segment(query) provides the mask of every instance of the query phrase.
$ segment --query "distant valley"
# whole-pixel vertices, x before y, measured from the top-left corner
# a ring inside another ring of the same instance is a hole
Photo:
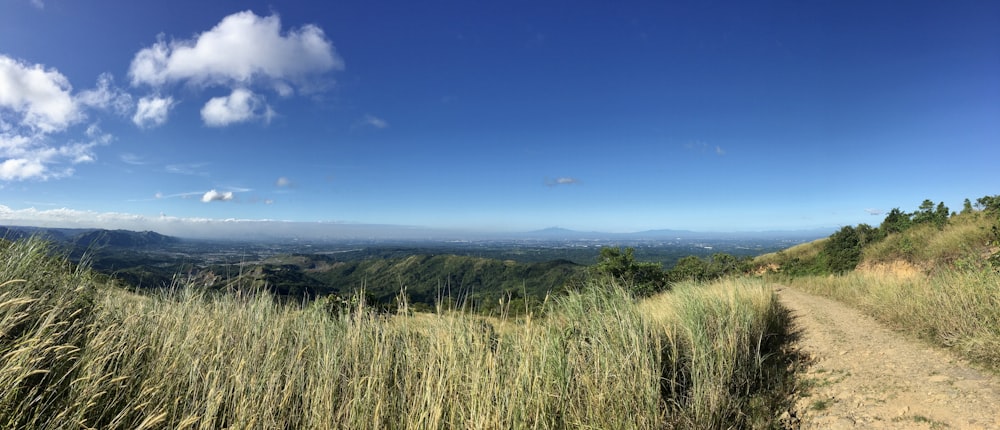
[[[679,259],[691,255],[706,258],[719,252],[739,257],[756,256],[820,237],[821,233],[797,232],[744,234],[702,233],[668,230],[628,234],[583,232],[554,228],[497,239],[463,240],[294,240],[261,242],[183,239],[147,231],[18,227],[0,227],[0,237],[13,240],[36,236],[51,242],[55,252],[63,254],[75,262],[81,262],[129,287],[147,290],[168,287],[190,279],[210,289],[266,288],[287,299],[313,298],[330,294],[349,295],[363,287],[370,301],[389,307],[403,289],[414,303],[429,305],[446,298],[473,303],[494,302],[499,298],[535,300],[583,275],[587,267],[595,263],[602,247],[634,247],[636,259],[672,267]]]

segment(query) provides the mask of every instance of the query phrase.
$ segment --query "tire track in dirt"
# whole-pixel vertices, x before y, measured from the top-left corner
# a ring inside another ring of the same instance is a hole
[[[782,418],[790,427],[805,429],[1000,429],[1000,377],[977,370],[945,350],[903,338],[862,313],[839,302],[778,285],[775,289],[782,304],[791,310],[799,333],[798,348],[809,360],[802,376],[800,395],[792,411]]]

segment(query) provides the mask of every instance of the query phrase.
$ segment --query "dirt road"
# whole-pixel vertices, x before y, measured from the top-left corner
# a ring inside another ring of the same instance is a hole
[[[799,349],[810,359],[803,378],[802,397],[798,400],[792,414],[784,417],[792,426],[807,429],[1000,429],[1000,378],[974,369],[946,351],[907,339],[885,328],[876,321],[841,303],[785,287],[776,287],[781,302],[792,311],[800,332]]]

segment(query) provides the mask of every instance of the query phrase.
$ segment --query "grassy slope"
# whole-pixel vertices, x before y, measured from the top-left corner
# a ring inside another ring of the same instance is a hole
[[[687,285],[637,304],[612,285],[598,285],[549,302],[545,319],[487,319],[459,313],[384,316],[361,309],[332,316],[320,301],[306,307],[281,305],[268,296],[201,295],[188,287],[163,296],[141,296],[101,284],[86,270],[73,270],[63,261],[48,257],[42,243],[31,241],[0,246],[0,368],[0,428],[536,428],[708,428],[769,426],[784,397],[775,394],[787,374],[779,353],[789,320],[768,288],[760,281],[728,281],[707,286]]]
[[[997,222],[982,212],[953,217],[943,229],[928,225],[919,225],[898,234],[894,234],[864,250],[862,261],[857,270],[842,276],[811,276],[792,278],[787,281],[797,288],[838,299],[861,309],[892,326],[938,344],[946,346],[995,370],[1000,372],[1000,273],[986,261],[989,255],[997,250],[989,245],[992,235],[991,227]],[[810,243],[794,251],[799,255],[816,255],[823,243]],[[761,263],[780,263],[777,253],[761,257]]]

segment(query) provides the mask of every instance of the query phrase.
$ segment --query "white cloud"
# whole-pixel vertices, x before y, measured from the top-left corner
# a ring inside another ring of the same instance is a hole
[[[204,194],[201,199],[201,201],[206,203],[214,201],[227,201],[232,200],[234,196],[233,192],[219,192],[213,189]]]
[[[144,165],[148,164],[143,158],[137,155],[130,153],[124,153],[119,155],[119,159],[124,163],[137,166]]]
[[[43,1],[41,0],[32,0],[30,1],[33,6],[41,10],[43,10],[45,6]]]
[[[183,82],[201,86],[218,85],[231,86],[248,84],[252,81],[266,81],[281,94],[289,94],[292,89],[287,82],[299,82],[311,75],[343,69],[343,62],[336,53],[332,44],[318,26],[308,25],[282,33],[280,19],[277,15],[259,17],[249,10],[227,16],[213,28],[190,40],[173,40],[168,43],[162,35],[155,44],[138,52],[130,65],[129,75],[134,86],[145,84],[157,87],[170,83]]]
[[[201,170],[209,164],[207,163],[188,163],[184,164],[171,164],[164,167],[165,171],[169,173],[196,176],[209,176],[208,172]]]
[[[388,127],[388,122],[381,118],[379,118],[369,114],[364,117],[363,123],[370,126],[381,129]]]
[[[579,184],[580,180],[576,178],[570,177],[560,177],[553,179],[546,179],[546,185],[551,186],[566,185],[570,185]]]
[[[85,108],[110,110],[123,115],[131,109],[131,96],[115,86],[111,74],[101,74],[95,88],[82,91],[73,96],[69,80],[56,70],[39,64],[31,65],[0,54],[0,161],[0,179],[5,181],[58,178],[72,175],[74,171],[69,165],[92,162],[96,159],[95,147],[111,143],[113,136],[104,132],[95,124],[88,125],[78,137],[65,138],[60,134],[80,130],[72,127],[86,120]],[[66,139],[64,143],[57,142],[57,138]]]
[[[50,133],[63,130],[71,124],[83,118],[79,111],[71,95],[72,88],[65,76],[53,69],[47,70],[38,64],[31,66],[0,54],[0,114],[11,112],[15,122],[35,132]]]
[[[226,126],[235,123],[245,122],[261,118],[269,122],[274,112],[259,96],[244,88],[237,88],[227,97],[216,97],[209,100],[201,110],[201,117],[206,125],[216,127]]]
[[[76,95],[76,100],[83,105],[103,109],[109,109],[114,111],[118,115],[125,116],[133,108],[133,103],[132,96],[120,88],[114,85],[114,80],[112,75],[108,73],[104,73],[99,76],[96,88],[82,91]]]
[[[0,180],[23,180],[44,175],[46,170],[45,166],[38,160],[18,159],[8,159],[0,163]]]
[[[870,208],[866,208],[865,211],[866,212],[870,215],[877,216],[882,214],[884,212],[880,209]]]
[[[142,128],[147,128],[160,126],[166,123],[170,110],[175,103],[172,97],[147,96],[139,99],[135,113],[132,119],[133,123]]]
[[[289,178],[285,177],[279,177],[276,181],[275,185],[279,187],[287,187],[292,185],[293,184],[291,180]]]
[[[158,92],[166,90],[167,85],[184,84],[197,88],[220,86],[230,88],[233,92],[227,97],[216,97],[208,100],[200,112],[205,125],[218,127],[260,119],[269,122],[276,112],[255,92],[272,91],[280,97],[290,97],[296,93],[309,93],[325,89],[332,81],[324,82],[318,78],[324,73],[345,68],[343,62],[322,30],[314,25],[307,25],[282,32],[280,18],[276,15],[260,17],[249,10],[226,16],[214,27],[190,39],[168,40],[161,34],[153,45],[137,52],[128,70],[132,86],[148,85]],[[141,101],[133,121],[140,127],[165,124],[170,105],[144,105]]]

